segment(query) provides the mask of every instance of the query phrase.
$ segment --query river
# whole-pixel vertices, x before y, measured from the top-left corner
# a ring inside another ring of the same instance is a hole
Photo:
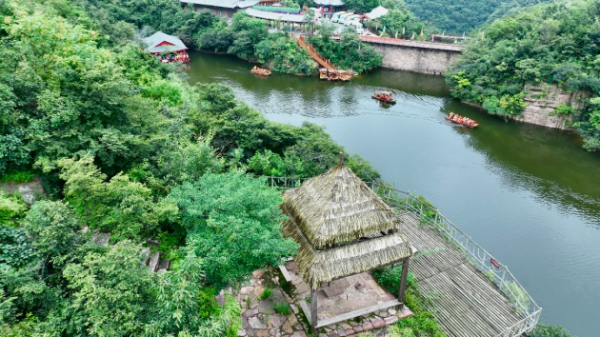
[[[192,61],[189,70],[190,82],[221,83],[231,86],[237,98],[265,115],[269,120],[297,125],[305,121],[323,125],[331,136],[349,152],[359,154],[381,173],[384,180],[394,184],[398,189],[412,191],[426,197],[445,215],[499,260],[507,265],[521,283],[543,309],[542,322],[562,325],[579,337],[598,337],[600,333],[600,154],[591,154],[581,149],[578,139],[571,134],[496,118],[452,99],[443,78],[381,69],[358,77],[347,83],[330,83],[313,78],[274,74],[267,79],[257,78],[249,72],[251,65],[234,57],[190,53]],[[479,121],[480,127],[473,130],[456,127],[443,118],[450,110]],[[371,98],[372,93],[382,89],[392,90],[397,101],[396,105],[384,108]]]

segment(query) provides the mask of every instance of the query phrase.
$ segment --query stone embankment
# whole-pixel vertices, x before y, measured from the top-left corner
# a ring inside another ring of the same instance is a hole
[[[460,50],[451,50],[431,49],[387,44],[371,43],[375,50],[382,55],[382,68],[414,72],[418,73],[434,75],[443,75],[458,58],[460,55]]]
[[[556,85],[543,84],[539,85],[533,85],[529,84],[524,87],[527,94],[524,100],[527,105],[521,115],[514,118],[519,121],[557,129],[566,130],[570,129],[570,123],[572,122],[571,115],[567,115],[555,114],[556,109],[562,105],[570,106],[574,111],[583,108],[584,101],[586,97],[585,93],[579,92],[570,93],[563,90]]]

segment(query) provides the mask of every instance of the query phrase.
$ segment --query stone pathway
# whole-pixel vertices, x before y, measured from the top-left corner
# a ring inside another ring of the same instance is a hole
[[[236,297],[242,307],[242,320],[243,326],[238,333],[238,337],[309,337],[310,328],[299,303],[311,295],[308,287],[296,273],[297,269],[294,262],[290,261],[286,265],[292,280],[285,285],[287,292],[280,287],[280,273],[271,270],[266,272],[259,270],[255,271],[252,278],[242,286]],[[386,292],[378,285],[374,281],[370,274],[363,273],[333,282],[329,286],[318,293],[319,299],[319,319],[324,319],[379,303],[395,299],[392,295]],[[394,307],[374,313],[357,317],[351,320],[327,326],[320,329],[318,337],[341,337],[346,336],[359,337],[376,336],[380,337],[387,336],[387,325],[395,324],[400,317],[411,317],[410,310],[399,312]],[[279,313],[275,312],[275,306],[289,306],[288,314]],[[272,291],[272,297],[268,299],[260,299],[266,287]]]
[[[301,321],[298,307],[289,296],[288,296],[277,286],[280,279],[276,276],[272,277],[271,273],[265,274],[262,270],[258,270],[253,273],[252,279],[242,286],[237,296],[237,298],[242,308],[242,329],[238,331],[238,336],[243,337],[247,336],[266,337],[270,336],[279,337],[289,336],[290,337],[307,337],[306,331],[306,324]],[[287,315],[281,314],[275,312],[275,305],[285,306],[289,306],[289,312]],[[266,287],[272,291],[272,297],[268,299],[259,299]]]
[[[20,193],[24,201],[30,204],[34,203],[36,200],[36,196],[46,196],[44,191],[40,180],[37,178],[30,182],[17,184],[19,183],[10,182],[0,183],[0,189],[9,194],[15,193],[16,192]]]
[[[376,283],[372,276],[369,273],[365,272],[360,274],[354,275],[331,282],[328,286],[317,292],[318,300],[318,319],[322,320],[337,316],[346,313],[390,301],[394,301],[396,298]],[[285,266],[291,279],[291,283],[295,286],[294,291],[295,298],[304,299],[310,296],[310,290],[308,285],[304,282],[299,273],[299,269],[294,261],[288,261]]]

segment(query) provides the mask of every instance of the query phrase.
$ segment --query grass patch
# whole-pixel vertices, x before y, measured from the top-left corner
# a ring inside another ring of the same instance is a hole
[[[0,177],[0,182],[5,182],[26,183],[32,181],[35,179],[35,175],[32,171],[26,170],[22,171],[9,171]]]
[[[289,303],[285,302],[278,302],[273,305],[273,308],[275,312],[281,315],[287,316],[287,315],[291,314],[291,309]]]
[[[270,288],[266,288],[262,291],[261,295],[258,298],[258,300],[268,300],[273,298],[273,292]]]
[[[415,316],[398,321],[394,327],[390,327],[391,337],[417,336],[422,337],[445,337],[442,327],[438,324],[433,315],[433,313],[425,308],[426,304],[423,296],[421,296],[418,286],[415,281],[415,275],[409,272],[407,278],[407,287],[405,295],[405,304],[410,308]],[[394,268],[386,267],[373,270],[372,274],[375,280],[388,291],[395,294],[399,288],[402,267]]]

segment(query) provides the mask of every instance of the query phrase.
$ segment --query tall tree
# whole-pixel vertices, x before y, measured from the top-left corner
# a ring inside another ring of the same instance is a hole
[[[283,257],[294,255],[296,246],[292,240],[282,238],[279,228],[283,216],[278,207],[282,201],[279,192],[268,187],[264,181],[250,178],[238,171],[224,174],[207,174],[195,182],[187,182],[173,190],[170,195],[177,203],[181,211],[182,223],[189,232],[188,245],[192,246],[203,262],[207,283],[219,288],[232,281],[240,281],[254,270],[268,265],[277,266]]]

